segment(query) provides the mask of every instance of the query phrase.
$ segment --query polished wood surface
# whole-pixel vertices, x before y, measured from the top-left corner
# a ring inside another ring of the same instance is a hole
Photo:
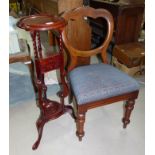
[[[66,22],[63,18],[59,17],[51,16],[53,15],[41,14],[43,15],[37,14],[39,15],[32,15],[28,17],[24,17],[20,20],[21,21],[17,23],[17,26],[28,31],[34,31],[32,30],[38,31],[36,30],[40,31],[51,30],[51,28],[54,29],[60,30],[65,27],[67,23]]]
[[[82,17],[100,18],[99,17],[103,18],[107,21],[108,29],[105,40],[104,40],[100,46],[94,49],[88,50],[81,50],[76,48],[69,40],[67,30],[67,26],[64,30],[62,34],[63,39],[65,47],[67,48],[70,55],[71,61],[69,65],[68,72],[68,73],[78,66],[78,56],[85,58],[95,55],[100,53],[102,58],[103,63],[107,63],[106,52],[107,49],[110,42],[112,38],[114,26],[114,23],[113,18],[110,12],[104,9],[96,9],[89,7],[81,7],[68,12],[68,13],[64,14],[64,18],[69,22],[70,20],[73,21],[80,18],[81,20],[85,20],[86,19]],[[86,113],[89,109],[96,108],[105,105],[114,103],[120,101],[127,101],[126,103],[124,116],[122,122],[123,120],[123,126],[125,129],[128,123],[129,125],[131,112],[133,109],[135,100],[137,97],[139,92],[138,90],[133,92],[127,93],[125,93],[121,95],[101,100],[83,104],[78,104],[76,98],[73,93],[72,90],[72,86],[69,82],[70,86],[70,93],[69,91],[71,101],[75,102],[76,119],[76,123],[77,129],[76,134],[81,142],[83,135],[84,137],[84,125],[85,121]],[[73,32],[76,29],[72,29]]]
[[[75,8],[80,7],[83,5],[83,0],[41,0],[37,1],[33,0],[24,0],[27,7],[28,13],[29,13],[34,9],[33,14],[34,12],[39,13],[45,13],[55,15],[63,15],[63,13],[70,10]],[[84,21],[78,20],[75,21],[77,22],[70,22],[67,26],[69,30],[72,29],[76,30],[68,32],[70,36],[70,40],[74,45],[75,46],[80,49],[87,50],[85,49],[90,49],[91,45],[91,39],[90,41],[91,34],[91,30]],[[84,59],[80,57],[78,59],[79,64],[89,64],[90,62],[90,58]],[[53,35],[50,31],[49,34],[50,38],[49,40],[51,45],[53,45],[55,44],[55,40]],[[78,29],[79,27],[83,27],[82,29]],[[67,62],[65,62],[65,63],[67,67]],[[30,9],[32,10],[29,10]]]
[[[86,23],[89,30],[89,26],[87,22],[83,17],[86,15],[92,18],[105,17],[103,18],[108,19],[107,24],[108,22],[108,27],[109,27],[106,39],[105,40],[101,46],[95,49],[90,50],[90,49],[83,48],[79,48],[79,46],[76,46],[76,44],[72,42],[72,40],[68,36],[68,30],[67,27],[63,33],[63,38],[65,45],[70,53],[71,61],[69,65],[69,66],[68,70],[70,71],[77,66],[78,66],[78,57],[81,57],[86,58],[91,56],[94,55],[101,53],[102,58],[103,62],[107,63],[106,52],[106,48],[107,50],[108,45],[111,40],[113,33],[113,27],[114,27],[113,23],[113,19],[110,13],[105,10],[96,10],[95,12],[93,8],[88,8],[90,9],[84,9],[80,11],[77,8],[77,11],[73,12],[69,12],[63,15],[65,16],[63,16],[68,22],[68,23],[73,21],[80,20]],[[79,29],[79,27],[76,28],[78,29],[69,30],[69,31],[73,31],[73,33],[78,31]],[[86,34],[84,32],[83,36],[85,39]],[[89,39],[91,40],[91,38],[89,35]],[[79,43],[81,39],[82,41],[82,38],[80,38]],[[102,54],[101,52],[102,50]]]
[[[38,137],[32,148],[34,149],[34,150],[38,148],[42,135],[44,125],[50,120],[56,119],[65,113],[69,112],[73,118],[73,114],[72,107],[64,104],[64,99],[68,94],[68,88],[67,84],[65,80],[66,73],[64,69],[64,60],[63,49],[62,38],[61,34],[63,29],[66,24],[66,22],[63,18],[50,16],[48,15],[42,14],[44,15],[35,15],[24,17],[19,21],[18,26],[28,31],[30,31],[33,43],[34,51],[34,58],[36,74],[36,85],[38,89],[38,102],[40,110],[40,115],[36,123],[36,125],[38,132]],[[61,89],[57,94],[60,100],[60,102],[48,99],[46,94],[47,90],[47,87],[44,81],[44,75],[45,73],[56,69],[59,71],[60,77],[60,81]],[[49,30],[53,31],[51,30],[57,31],[58,36],[56,36],[58,40],[59,49],[56,54],[47,55],[43,55],[43,50],[41,46],[40,30],[41,31],[47,31]]]
[[[57,15],[63,13],[63,12],[74,8],[79,7],[83,5],[83,0],[36,0],[38,1],[34,0],[23,0],[26,6],[27,13],[31,12],[30,11],[29,9],[33,9],[37,11],[42,13],[46,13],[54,15]]]
[[[113,50],[113,56],[121,63],[125,65],[129,68],[138,66],[143,65],[144,65],[145,61],[145,50],[144,43],[134,42],[133,43],[129,43],[125,44],[115,45],[114,49]]]
[[[24,52],[18,52],[20,53],[10,54],[9,55],[9,64],[19,62],[27,62],[31,61],[31,58],[28,53]]]
[[[103,8],[109,10],[112,14],[114,18],[114,26],[115,24],[114,30],[114,34],[115,44],[120,44],[125,43],[134,42],[138,41],[138,38],[140,33],[142,20],[143,20],[144,12],[144,0],[120,0],[117,2],[112,2],[104,0],[89,0],[89,3],[91,7],[98,8]],[[100,30],[101,31],[100,36],[102,38],[104,37],[104,33],[102,30],[102,26],[103,28],[104,21],[98,21],[100,20],[92,22],[93,28],[94,26],[94,31]]]

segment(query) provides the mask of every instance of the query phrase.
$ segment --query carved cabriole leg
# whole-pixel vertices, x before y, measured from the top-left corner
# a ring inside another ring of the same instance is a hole
[[[40,141],[42,136],[43,128],[46,122],[42,117],[43,116],[40,116],[37,121],[36,124],[36,125],[38,132],[38,138],[34,144],[32,148],[34,150],[38,148]]]
[[[126,128],[127,124],[131,123],[130,122],[130,117],[131,113],[134,108],[135,102],[135,100],[128,100],[126,103],[125,108],[125,112],[123,120],[123,128]]]
[[[80,142],[81,140],[82,142],[82,138],[84,135],[84,129],[85,117],[85,113],[87,112],[83,112],[81,113],[77,112],[76,123],[77,129],[76,134],[78,137]]]

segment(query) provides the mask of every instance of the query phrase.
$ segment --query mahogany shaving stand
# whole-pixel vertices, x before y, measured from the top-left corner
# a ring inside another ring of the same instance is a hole
[[[74,119],[74,115],[72,107],[68,105],[64,105],[64,99],[68,94],[68,87],[65,81],[65,77],[66,73],[64,69],[64,60],[63,53],[62,38],[61,34],[63,29],[67,23],[66,22],[63,18],[53,16],[43,14],[45,15],[35,15],[24,17],[17,23],[17,26],[30,32],[33,41],[34,53],[34,61],[36,73],[36,85],[38,89],[38,102],[40,110],[40,115],[36,123],[36,125],[38,132],[38,138],[34,144],[32,148],[34,151],[38,147],[42,136],[43,128],[46,122],[57,118],[64,114],[64,113],[69,112]],[[62,89],[57,93],[60,99],[60,103],[52,100],[48,99],[46,94],[47,88],[44,81],[44,73],[58,69],[60,73],[60,84]],[[46,55],[45,53],[43,56],[43,51],[41,46],[40,31],[56,31],[58,35],[56,36],[58,43],[59,47],[59,51],[58,52],[53,54],[49,52],[47,52],[51,54]]]

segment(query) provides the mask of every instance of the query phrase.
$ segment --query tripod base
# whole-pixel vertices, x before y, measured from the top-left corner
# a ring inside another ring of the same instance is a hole
[[[38,132],[38,138],[34,144],[32,148],[33,150],[37,149],[40,143],[40,141],[42,137],[43,128],[46,122],[50,121],[48,120],[53,120],[57,118],[66,113],[68,113],[74,118],[75,118],[72,106],[67,105],[67,106],[61,104],[55,101],[54,101],[47,99],[44,101],[43,102],[43,108],[41,110],[40,115],[36,123],[36,125]]]

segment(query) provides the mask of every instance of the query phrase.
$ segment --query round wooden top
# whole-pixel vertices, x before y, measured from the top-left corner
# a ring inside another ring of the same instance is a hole
[[[50,15],[43,14],[40,14],[36,15],[26,16],[20,19],[17,24],[18,27],[24,29],[28,31],[32,31],[39,30],[39,31],[48,30],[56,29],[60,30],[65,27],[65,26],[67,23],[64,18],[54,16]]]

